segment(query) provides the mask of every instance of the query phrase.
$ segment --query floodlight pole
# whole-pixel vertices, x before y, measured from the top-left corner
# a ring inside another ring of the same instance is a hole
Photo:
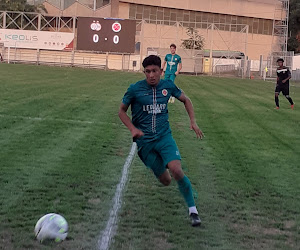
[[[248,47],[247,49],[248,41],[249,25],[246,25],[246,31],[245,46],[244,61],[244,66],[242,78],[245,78],[246,72],[247,74],[248,64],[248,49],[247,51]]]
[[[287,50],[288,40],[289,16],[290,4],[290,0],[278,0],[275,6],[272,37],[272,51],[270,56],[271,60],[270,65],[269,75],[272,76],[274,69],[276,66],[273,61],[274,58],[275,60],[279,57],[286,59],[289,55]],[[292,65],[287,65],[290,66]]]
[[[144,25],[145,23],[144,22],[146,21],[142,20],[141,24],[141,28],[140,43],[140,69],[142,70],[143,53],[144,47],[144,29],[145,25]]]

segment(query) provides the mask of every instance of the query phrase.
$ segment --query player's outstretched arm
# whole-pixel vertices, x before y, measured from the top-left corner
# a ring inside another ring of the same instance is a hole
[[[180,97],[178,99],[185,104],[185,108],[190,118],[190,128],[195,131],[197,138],[202,139],[203,139],[204,135],[203,133],[198,126],[196,122],[195,117],[193,106],[191,101],[183,92]]]
[[[132,138],[139,138],[143,136],[144,134],[141,130],[137,129],[132,123],[131,119],[130,118],[127,114],[128,106],[122,103],[119,110],[119,117],[126,127],[128,128],[132,135]]]

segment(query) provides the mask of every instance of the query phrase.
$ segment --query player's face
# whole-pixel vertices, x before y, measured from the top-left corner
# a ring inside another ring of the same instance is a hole
[[[156,86],[159,83],[161,74],[162,72],[161,68],[155,65],[148,65],[144,70],[144,71],[146,78],[147,83],[152,86]]]
[[[278,61],[277,63],[279,67],[283,67],[283,62],[282,61]]]
[[[175,54],[176,52],[176,48],[172,47],[170,47],[171,54]]]

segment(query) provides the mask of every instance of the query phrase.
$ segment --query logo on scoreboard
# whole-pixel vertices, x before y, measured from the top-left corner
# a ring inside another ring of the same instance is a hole
[[[122,28],[121,24],[118,22],[116,22],[112,24],[112,30],[115,32],[120,32]]]
[[[100,23],[98,22],[100,21],[95,22],[97,21],[93,21],[93,22],[90,26],[91,30],[98,31],[100,31],[102,27]]]

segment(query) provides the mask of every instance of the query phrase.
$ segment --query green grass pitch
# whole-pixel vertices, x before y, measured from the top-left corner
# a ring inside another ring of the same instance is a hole
[[[169,187],[163,187],[137,157],[131,167],[128,182],[124,191],[123,203],[119,216],[118,228],[110,249],[298,249],[300,241],[300,84],[293,84],[290,93],[295,102],[295,110],[290,109],[288,101],[280,95],[281,110],[274,110],[274,83],[250,80],[203,77],[179,76],[176,82],[192,100],[199,126],[205,134],[205,139],[200,142],[189,128],[189,121],[183,105],[178,101],[169,105],[170,121],[173,134],[181,152],[183,169],[192,182],[196,200],[203,223],[200,228],[191,228],[187,214],[187,209],[174,181]],[[95,249],[101,232],[106,224],[115,190],[121,176],[123,166],[131,145],[130,134],[119,120],[117,113],[123,95],[129,85],[142,78],[143,74],[101,71],[84,69],[0,64],[0,249]],[[67,240],[60,244],[41,245],[34,238],[33,227],[40,216],[50,212],[61,213],[69,222],[69,234]]]

